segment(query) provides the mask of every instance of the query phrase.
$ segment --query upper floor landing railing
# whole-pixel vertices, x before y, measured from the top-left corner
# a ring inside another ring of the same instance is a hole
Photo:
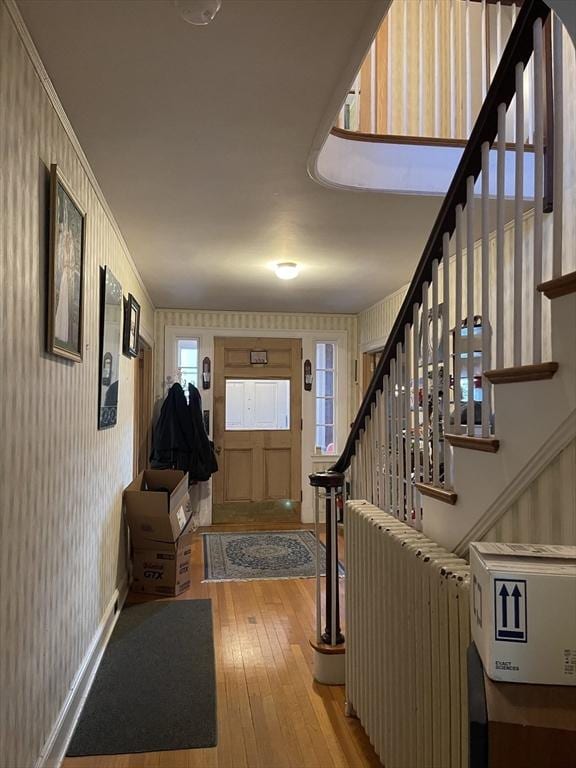
[[[507,376],[547,378],[554,373],[556,364],[550,360],[550,315],[538,286],[544,281],[560,277],[567,257],[563,245],[564,142],[563,29],[556,16],[552,43],[553,75],[554,142],[546,153],[544,142],[547,124],[545,60],[550,11],[542,0],[525,0],[409,287],[341,455],[333,470],[344,473],[352,464],[352,494],[373,501],[401,519],[420,526],[422,494],[455,502],[449,445],[450,440],[472,440],[489,450],[494,444],[493,382]],[[534,126],[534,145],[530,164],[521,135],[527,112],[524,71],[533,67],[535,86],[531,120]],[[554,146],[554,159],[550,164],[552,197],[546,198],[546,157]],[[511,145],[507,125],[515,123],[517,140]],[[506,193],[507,174],[512,176],[512,195]],[[532,194],[525,194],[527,176],[531,176]]]
[[[340,112],[334,133],[348,138],[405,137],[463,143],[468,139],[492,81],[511,31],[516,21],[521,0],[393,0]],[[534,85],[533,62],[525,70],[524,95],[525,105],[524,144],[534,144],[534,131],[532,102]],[[511,140],[515,140],[514,120],[511,115],[507,133]]]

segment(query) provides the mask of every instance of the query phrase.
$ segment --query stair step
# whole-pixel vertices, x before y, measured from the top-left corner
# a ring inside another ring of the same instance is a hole
[[[483,375],[493,384],[516,383],[551,379],[558,370],[558,363],[554,362],[547,362],[545,363],[526,365],[485,371]]]
[[[429,484],[416,482],[415,486],[421,494],[451,505],[455,505],[457,500],[457,495],[454,491],[448,490]]]
[[[576,293],[576,271],[562,276],[539,284],[538,287],[538,291],[542,292],[550,299],[552,299],[572,293]]]
[[[466,449],[492,453],[496,453],[499,449],[499,440],[491,437],[487,438],[457,434],[450,434],[446,433],[445,437],[451,446]]]

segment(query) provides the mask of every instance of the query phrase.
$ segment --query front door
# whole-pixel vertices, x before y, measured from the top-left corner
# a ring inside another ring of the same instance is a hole
[[[301,502],[301,339],[292,339],[215,337],[214,435],[219,467],[213,481],[213,522],[300,521]]]

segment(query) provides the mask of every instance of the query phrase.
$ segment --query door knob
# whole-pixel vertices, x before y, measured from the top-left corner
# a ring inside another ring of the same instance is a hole
[[[220,454],[222,449],[221,448],[220,446],[216,446],[215,448],[215,452],[218,456]]]

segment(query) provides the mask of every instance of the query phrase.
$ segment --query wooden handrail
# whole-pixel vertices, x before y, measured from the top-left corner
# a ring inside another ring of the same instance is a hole
[[[335,126],[331,129],[330,134],[336,137],[352,141],[402,145],[438,147],[464,149],[468,142],[466,139],[458,139],[439,137],[418,136],[407,134],[385,134],[371,133],[351,130]],[[534,152],[534,145],[526,142],[524,146],[525,151],[530,152]],[[515,142],[506,142],[506,149],[511,151],[515,150]]]
[[[442,258],[442,241],[444,233],[453,234],[456,223],[456,206],[466,204],[467,180],[471,175],[476,180],[481,170],[481,147],[486,142],[492,145],[497,134],[498,106],[504,102],[508,108],[515,94],[515,66],[521,62],[526,65],[533,51],[533,24],[539,17],[545,22],[550,12],[549,7],[541,0],[525,0],[520,11],[485,99],[450,186],[444,200],[378,364],[355,419],[340,458],[333,467],[333,471],[343,472],[349,467],[351,459],[355,452],[355,446],[378,393],[382,389],[384,377],[389,373],[390,363],[395,356],[397,344],[403,343],[405,326],[412,323],[413,305],[421,303],[423,283],[431,281],[433,260]]]

